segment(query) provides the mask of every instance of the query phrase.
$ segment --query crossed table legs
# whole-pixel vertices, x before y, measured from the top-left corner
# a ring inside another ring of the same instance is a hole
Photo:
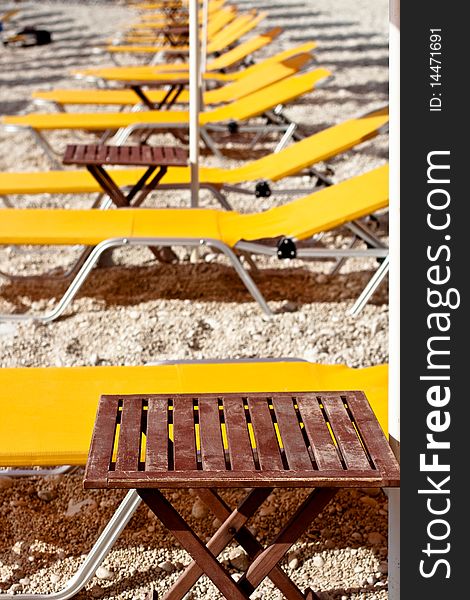
[[[191,556],[193,560],[164,596],[164,600],[181,600],[202,575],[206,574],[225,597],[234,600],[246,600],[267,576],[289,600],[314,600],[318,596],[309,588],[303,594],[278,565],[279,562],[309,526],[312,521],[336,493],[337,488],[315,488],[294,513],[268,546],[265,549],[245,525],[272,492],[272,488],[253,488],[233,511],[229,507],[214,489],[205,488],[197,489],[196,493],[222,523],[206,546],[178,512],[158,489],[137,489],[138,494],[151,510]],[[237,583],[216,558],[233,538],[245,549],[251,561],[250,566]]]

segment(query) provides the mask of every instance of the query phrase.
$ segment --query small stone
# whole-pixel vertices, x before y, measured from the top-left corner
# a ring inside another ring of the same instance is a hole
[[[374,545],[379,545],[383,544],[384,540],[384,537],[378,532],[370,532],[367,536],[367,540],[369,544]]]
[[[387,574],[388,572],[388,562],[384,561],[383,561],[379,564],[378,571],[379,573],[383,574]]]
[[[53,573],[50,575],[50,579],[51,583],[55,584],[59,582],[60,580],[60,579],[59,575]]]
[[[324,565],[324,560],[321,556],[317,555],[315,557],[314,555],[313,562],[312,560],[314,566],[318,568],[322,568]]]
[[[294,557],[288,561],[288,565],[290,569],[294,570],[298,568],[300,560],[296,557]]]
[[[374,585],[374,584],[376,581],[376,579],[374,575],[369,575],[366,580],[367,584],[370,585]]]
[[[205,262],[210,263],[214,262],[217,259],[217,255],[212,253],[207,253],[204,257]]]
[[[158,564],[158,567],[162,570],[167,573],[173,573],[175,570],[175,566],[169,561],[165,561],[163,562]]]
[[[24,577],[19,580],[19,583],[23,585],[24,586],[26,586],[30,584],[30,579],[28,577]]]
[[[56,496],[55,492],[51,490],[39,490],[37,493],[38,498],[45,502],[49,502],[53,500]]]
[[[68,505],[65,515],[67,517],[72,517],[76,515],[81,512],[82,508],[87,507],[90,509],[94,509],[98,507],[95,501],[91,499],[87,499],[80,501],[76,501],[70,498]]]
[[[355,532],[351,534],[351,538],[356,541],[360,542],[362,540],[362,536],[359,532]]]
[[[282,305],[281,312],[288,313],[298,312],[299,308],[298,304],[292,301],[288,301]]]
[[[221,526],[222,523],[221,522],[218,518],[214,518],[213,523],[212,521],[212,526],[217,529]]]
[[[359,499],[362,503],[374,508],[376,508],[378,505],[379,504],[377,500],[376,499],[369,496],[363,496]]]
[[[248,556],[244,551],[244,550],[239,547],[229,550],[228,557],[233,568],[234,568],[240,571],[246,571],[249,565],[249,560]]]
[[[208,510],[206,506],[203,502],[198,499],[197,499],[193,505],[191,512],[191,513],[194,518],[201,519],[207,516],[208,512]]]
[[[98,354],[94,353],[92,353],[89,358],[89,361],[91,365],[98,365],[100,358],[99,360]]]
[[[12,552],[15,554],[20,555],[22,551],[22,549],[24,542],[22,541],[17,541],[12,547]]]
[[[13,478],[6,476],[0,476],[0,489],[8,489],[12,487],[13,485]]]
[[[328,549],[331,549],[335,547],[335,542],[333,540],[327,539],[325,543],[325,547]]]
[[[271,505],[264,505],[266,506],[262,506],[258,513],[260,517],[268,516],[274,514],[275,510],[275,508]]]
[[[95,586],[91,589],[91,593],[94,598],[98,598],[102,596],[104,590],[99,586]]]
[[[133,320],[137,320],[140,319],[141,315],[142,314],[138,311],[132,310],[133,311],[129,311],[129,318]]]
[[[103,566],[99,566],[95,574],[98,579],[105,580],[113,580],[115,576],[114,572],[108,568]]]
[[[318,274],[315,278],[316,283],[321,284],[327,283],[328,279],[327,275],[323,274]]]
[[[360,565],[358,565],[354,567],[354,573],[356,573],[358,574],[363,572],[364,571],[364,567]]]
[[[64,560],[66,556],[66,552],[62,549],[57,551],[57,556],[60,560]]]

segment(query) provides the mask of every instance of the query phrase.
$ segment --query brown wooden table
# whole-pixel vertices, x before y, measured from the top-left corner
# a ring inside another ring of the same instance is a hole
[[[182,599],[203,573],[209,577],[226,598],[233,600],[247,599],[265,577],[269,577],[288,599],[318,598],[310,588],[302,592],[277,564],[341,487],[398,487],[400,478],[398,463],[364,394],[358,391],[301,393],[148,395],[102,396],[100,400],[84,480],[84,488],[135,488],[150,509],[173,534],[194,560],[163,597],[167,600]],[[265,549],[245,525],[276,487],[283,487],[288,491],[298,487],[313,488],[308,496]],[[205,545],[160,490],[167,488],[193,489],[223,524]],[[234,539],[246,550],[252,563],[236,583],[217,559],[218,554]],[[234,510],[218,495],[217,488],[248,488],[252,488]]]
[[[113,146],[94,144],[69,144],[66,148],[62,164],[85,166],[103,190],[118,207],[136,206],[140,205],[150,192],[154,190],[165,174],[169,166],[182,167],[187,166],[188,156],[187,151],[181,148],[170,146]],[[124,193],[111,177],[111,171],[105,169],[103,165],[140,166],[148,168],[127,194]]]

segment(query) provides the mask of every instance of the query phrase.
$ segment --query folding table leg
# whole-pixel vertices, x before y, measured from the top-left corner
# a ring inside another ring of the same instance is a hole
[[[176,538],[225,597],[234,600],[247,600],[249,595],[242,591],[218,561],[182,517],[172,506],[158,489],[137,489],[138,494],[164,525]]]
[[[215,557],[221,552],[233,538],[240,529],[257,510],[271,493],[271,488],[257,488],[249,493],[242,501],[235,510],[227,510],[221,520],[222,524],[206,545],[207,548]],[[203,574],[203,570],[193,560],[183,573],[163,597],[163,600],[179,600],[184,596]],[[204,496],[201,492],[210,492],[210,490],[196,490],[197,494],[204,500]]]
[[[306,597],[296,585],[277,564],[269,574],[268,577],[284,595],[288,600],[302,600]],[[213,513],[220,521],[224,521],[230,515],[231,509],[217,493],[214,489],[197,489],[197,494],[207,505],[211,509]],[[264,550],[262,545],[251,532],[247,527],[241,527],[239,531],[235,533],[234,537],[239,544],[243,547],[251,559],[255,558],[257,554]]]
[[[250,595],[277,564],[309,526],[311,522],[331,499],[336,494],[337,488],[316,488],[303,503],[286,524],[268,547],[257,556],[241,579],[237,584]]]

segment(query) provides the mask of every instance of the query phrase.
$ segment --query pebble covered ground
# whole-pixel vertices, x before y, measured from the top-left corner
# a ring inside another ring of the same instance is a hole
[[[63,318],[50,324],[0,322],[1,366],[135,365],[164,360],[193,359],[296,357],[322,363],[341,363],[360,368],[388,361],[388,291],[384,282],[358,317],[348,316],[348,310],[373,272],[374,262],[348,261],[337,275],[330,275],[331,263],[257,259],[256,282],[277,315],[267,319],[222,257],[209,251],[194,253],[177,247],[178,264],[157,262],[146,248],[113,252],[113,266],[96,268]],[[284,33],[255,58],[314,39],[318,44],[315,54],[317,65],[330,69],[335,78],[285,109],[307,134],[388,104],[388,5],[386,0],[275,0],[271,2],[237,0],[239,10],[255,8],[269,12],[260,29],[280,25]],[[0,478],[0,593],[59,591],[83,560],[121,498],[121,493],[82,490],[83,471],[72,474],[44,477]],[[387,599],[387,498],[381,490],[341,491],[290,552],[283,566],[302,589],[311,584],[322,599]],[[30,99],[32,90],[88,85],[73,78],[72,68],[110,64],[109,56],[94,49],[135,17],[125,2],[15,2],[21,9],[21,23],[51,29],[54,44],[40,48],[4,48],[0,54],[1,114],[37,111]],[[177,576],[189,558],[141,505],[108,557],[79,597],[112,599],[144,598],[150,587],[161,594]],[[63,281],[0,278],[0,312],[41,312],[53,306],[65,288]],[[69,265],[79,252],[78,248],[42,249],[0,248],[0,271],[21,275],[48,272]],[[337,182],[387,162],[388,134],[383,134],[328,162]],[[0,169],[8,171],[50,168],[47,160],[26,134],[0,131]],[[286,494],[276,491],[250,525],[265,544],[277,531],[279,512],[288,514],[306,493]],[[169,496],[197,530],[209,537],[217,525],[197,500],[174,491]],[[14,206],[89,207],[92,197],[42,195],[38,197],[9,197]],[[230,193],[230,201],[239,211],[255,211],[290,200],[283,192],[264,200]],[[226,166],[271,151],[274,144],[262,139],[249,156],[236,141],[226,144]],[[235,579],[246,569],[246,557],[235,544],[221,555]],[[153,194],[147,206],[188,206],[188,193]],[[187,598],[220,598],[215,588],[204,576]],[[274,184],[279,191],[295,187],[310,192],[315,181],[303,176]],[[276,600],[282,596],[266,580],[252,597]],[[58,147],[71,140],[70,134],[55,132],[50,138]],[[387,213],[379,216],[379,233],[387,235]],[[217,206],[206,192],[201,193],[201,206]],[[203,164],[222,164],[220,160],[202,153]],[[347,244],[347,232],[341,232],[334,243]],[[224,492],[227,502],[236,502],[237,492]]]

